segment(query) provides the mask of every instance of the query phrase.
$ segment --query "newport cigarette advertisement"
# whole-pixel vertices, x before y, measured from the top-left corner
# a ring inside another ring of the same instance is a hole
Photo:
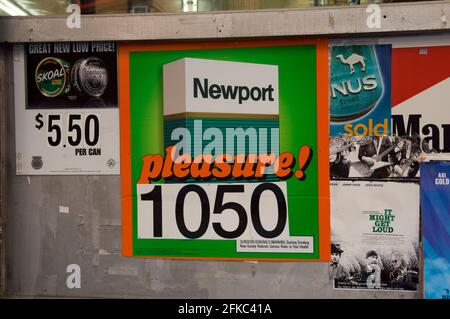
[[[350,45],[348,46],[331,46],[330,51],[330,132],[331,136],[341,135],[354,136],[381,136],[390,134],[391,102],[391,45]]]
[[[417,291],[419,279],[419,184],[411,182],[335,181],[331,181],[331,261],[329,265],[329,276],[335,289],[365,289],[407,291]]]
[[[112,42],[69,42],[65,43],[33,43],[15,46],[14,53],[16,159],[16,175],[118,175],[120,165],[118,91],[117,86],[117,59],[116,44]]]
[[[420,145],[425,158],[429,160],[450,160],[450,115],[448,104],[450,97],[450,65],[448,61],[450,54],[450,46],[425,46],[423,47],[395,48],[392,54],[392,131],[394,135],[403,136],[407,135],[420,137],[421,141]]]
[[[450,299],[450,252],[449,248],[450,242],[450,213],[449,209],[450,205],[450,162],[441,162],[435,161],[421,164],[421,171],[422,173],[420,182],[421,192],[422,226],[422,234],[424,257],[424,298],[429,299]]]
[[[326,41],[287,41],[248,41],[233,43],[142,45],[124,44],[119,47],[121,118],[121,134],[123,214],[123,256],[163,258],[266,260],[329,260],[329,173],[328,169],[327,46]]]

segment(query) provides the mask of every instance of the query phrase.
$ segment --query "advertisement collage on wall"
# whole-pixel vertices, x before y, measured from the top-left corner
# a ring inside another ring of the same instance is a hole
[[[360,44],[334,45],[325,40],[270,40],[199,43],[140,44],[104,42],[27,44],[14,46],[16,175],[122,175],[122,247],[124,257],[297,261],[313,260],[329,262],[329,275],[335,289],[368,289],[417,291],[421,283],[419,264],[421,259],[419,222],[422,217],[425,246],[425,263],[431,270],[425,269],[425,286],[438,277],[434,257],[447,262],[429,229],[445,224],[445,217],[436,205],[423,206],[420,217],[420,192],[423,200],[445,193],[445,184],[431,185],[437,168],[422,170],[424,161],[450,160],[450,121],[446,106],[450,92],[450,65],[443,63],[450,55],[450,46],[399,47],[389,44]],[[445,290],[425,295],[434,297],[446,296]]]
[[[418,180],[421,155],[419,136],[400,136],[392,134],[391,115],[393,52],[392,46],[386,44],[366,45],[330,46],[330,150],[331,228],[332,236],[331,259],[329,266],[329,276],[335,289],[417,290],[419,281],[419,213],[420,209]]]
[[[439,262],[445,261],[440,270],[436,270],[436,260],[430,261],[437,255],[432,246],[437,242],[425,243],[427,235],[430,241],[445,238],[430,231],[445,224],[446,203],[437,200],[443,205],[424,207],[424,198],[444,198],[445,191],[429,194],[435,190],[426,181],[435,179],[428,168],[432,166],[429,160],[449,160],[449,114],[446,109],[450,91],[448,87],[450,72],[450,66],[441,64],[450,56],[450,46],[433,45],[431,46],[393,47],[391,52],[384,51],[385,58],[392,56],[391,72],[381,70],[381,74],[387,74],[393,78],[382,83],[392,83],[391,87],[383,86],[384,94],[392,95],[385,117],[391,118],[388,130],[367,129],[363,126],[357,130],[347,130],[347,134],[330,136],[331,222],[332,244],[329,274],[335,289],[369,289],[417,291],[424,279],[425,297],[432,296],[426,290],[442,273],[444,268],[448,271],[447,256],[439,256]],[[367,115],[358,114],[356,121],[351,117],[353,129],[360,118],[369,121],[371,115],[375,117],[372,123],[381,124],[377,114],[371,113],[370,109],[379,107],[381,99],[372,106],[373,99],[358,97],[365,88],[375,95],[377,85],[369,81],[368,64],[371,59],[365,57],[360,45],[346,47],[346,54],[332,47],[330,74],[330,127],[337,126],[332,114],[341,112],[346,115],[349,110],[369,110]],[[419,227],[421,217],[424,241],[425,263],[429,265],[429,273],[422,277],[419,272],[419,262],[422,257],[419,248],[420,231]],[[349,78],[346,83],[338,81],[332,72],[342,73],[332,64],[348,63]],[[448,296],[448,288],[443,281],[437,297]],[[363,103],[356,106],[335,102],[339,100]],[[420,214],[420,204],[419,188],[422,199],[422,218]],[[351,224],[351,229],[345,226]]]
[[[414,183],[366,181],[331,181],[331,194],[332,202],[331,209],[332,239],[332,261],[329,267],[330,274],[335,288],[346,289],[416,290],[419,279],[419,201],[414,200],[419,198],[419,186]]]

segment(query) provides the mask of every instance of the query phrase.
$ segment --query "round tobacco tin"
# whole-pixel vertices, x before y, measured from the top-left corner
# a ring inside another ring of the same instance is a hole
[[[68,75],[70,68],[70,64],[66,61],[62,59],[52,57],[48,57],[39,62],[36,68],[35,73],[35,82],[39,91],[40,91],[42,95],[53,98],[62,95],[66,93],[70,90],[70,86],[69,82]]]
[[[108,76],[106,67],[103,62],[103,61],[95,57],[91,57],[86,59],[81,59],[77,61],[71,71],[71,78],[72,84],[78,93],[89,96],[94,97],[100,97],[104,92],[107,86],[108,82]]]

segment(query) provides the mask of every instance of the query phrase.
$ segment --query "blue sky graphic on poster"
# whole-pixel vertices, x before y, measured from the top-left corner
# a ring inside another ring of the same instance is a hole
[[[450,224],[450,162],[429,162],[421,164],[421,195],[422,221],[424,252],[424,295],[426,299],[450,299]]]

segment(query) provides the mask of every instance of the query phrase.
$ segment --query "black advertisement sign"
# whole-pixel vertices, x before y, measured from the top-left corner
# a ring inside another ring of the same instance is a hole
[[[91,108],[118,108],[117,65],[116,43],[112,42],[60,42],[58,43],[34,43],[26,45],[26,68],[27,96],[26,109],[42,109]]]

